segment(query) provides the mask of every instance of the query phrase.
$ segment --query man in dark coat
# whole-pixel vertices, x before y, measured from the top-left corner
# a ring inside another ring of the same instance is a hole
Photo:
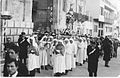
[[[95,78],[97,75],[98,63],[99,53],[99,49],[95,42],[91,41],[90,44],[90,46],[89,44],[87,48],[88,62],[88,69],[89,75],[91,78],[94,74]]]
[[[29,44],[28,40],[27,42],[27,37],[25,37],[25,33],[23,32],[22,32],[18,40],[18,44],[20,48],[19,56],[21,63],[24,63],[26,66],[27,53],[27,48]],[[23,62],[23,61],[24,61],[25,62]]]
[[[28,72],[27,68],[24,64],[19,61],[18,52],[19,47],[17,46],[13,48],[9,48],[11,49],[7,50],[7,54],[5,60],[4,68],[3,71],[3,75],[4,77],[8,76],[9,72],[7,70],[7,63],[11,60],[16,60],[18,63],[18,69],[17,69],[19,73],[20,73],[25,76],[28,76]]]
[[[109,41],[109,38],[106,36],[103,42],[103,47],[104,55],[103,59],[105,62],[105,67],[109,67],[109,65],[108,64],[111,58],[112,47],[112,43],[110,39]]]
[[[20,67],[20,63],[14,59],[9,59],[6,63],[5,67],[6,65],[6,71],[7,73],[5,77],[25,77],[26,75],[22,73],[22,72],[26,73],[24,71],[20,72],[19,69],[23,69]]]

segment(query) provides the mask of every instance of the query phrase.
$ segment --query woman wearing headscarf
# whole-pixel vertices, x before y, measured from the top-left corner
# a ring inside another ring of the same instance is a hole
[[[70,42],[66,37],[65,42],[65,58],[66,68],[66,72],[67,74],[69,70],[70,71],[72,67],[72,52],[70,48]]]
[[[57,45],[56,46],[54,50],[54,58],[53,71],[54,76],[60,76],[64,74],[65,72],[65,55],[64,57],[65,48],[62,42],[62,41],[59,40]]]
[[[83,48],[84,42],[83,44],[83,39],[80,37],[78,40],[78,44],[76,45],[78,45],[77,58],[78,65],[82,66],[83,62],[83,52],[84,46]]]
[[[77,50],[77,46],[72,38],[70,38],[70,47],[69,48],[71,49],[72,53],[72,68],[76,68],[76,56]]]
[[[29,73],[30,71],[30,76],[35,76],[35,69],[39,67],[38,66],[37,64],[40,62],[36,60],[36,56],[38,56],[38,52],[35,46],[33,45],[34,41],[31,37],[29,40],[30,40],[30,44],[28,48],[28,66],[27,64],[28,68]]]

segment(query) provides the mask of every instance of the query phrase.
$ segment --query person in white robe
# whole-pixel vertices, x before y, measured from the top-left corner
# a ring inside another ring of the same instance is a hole
[[[58,40],[57,39],[53,39],[52,43],[51,44],[51,54],[50,52],[51,58],[51,65],[53,68],[54,60],[54,56],[55,56],[54,52],[55,48],[58,43]]]
[[[72,55],[72,68],[76,68],[76,56],[77,50],[77,46],[72,38],[70,38],[70,45],[71,47],[70,48],[73,54]]]
[[[65,60],[66,68],[66,72],[67,74],[69,70],[70,71],[72,67],[72,60],[71,62],[72,58],[72,52],[70,48],[70,43],[68,39],[66,37],[65,42]]]
[[[78,48],[77,55],[77,61],[78,65],[82,66],[83,64],[83,44],[84,46],[83,41],[81,37],[77,40],[79,40],[77,44]]]
[[[30,73],[29,72],[30,76],[35,76],[35,69],[38,68],[37,65],[38,62],[36,61],[36,57],[38,54],[37,50],[36,49],[33,45],[33,39],[31,37],[30,42],[30,46],[28,48],[28,65],[27,63],[28,70]]]
[[[84,43],[84,47],[83,54],[83,63],[85,63],[87,59],[87,41],[85,37],[83,39]]]
[[[37,37],[38,39],[37,35],[33,35],[31,38],[33,41],[33,45],[35,48],[38,54],[37,56],[36,54],[36,61],[35,59],[36,63],[37,72],[40,73],[41,69],[41,59],[39,58],[40,54],[39,51],[40,51],[38,46],[38,42],[37,39],[38,41]]]
[[[64,56],[65,48],[62,43],[63,42],[59,41],[55,48],[54,53],[54,58],[53,71],[54,76],[60,76],[64,74],[65,72],[65,57]]]
[[[43,69],[47,70],[47,64],[48,66],[47,59],[47,43],[45,41],[41,41],[43,42],[40,42],[39,47],[40,47],[41,57],[40,56],[41,60],[41,66],[42,68],[40,69]]]

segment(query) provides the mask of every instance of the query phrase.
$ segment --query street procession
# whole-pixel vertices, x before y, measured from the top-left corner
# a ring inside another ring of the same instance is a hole
[[[101,37],[102,38],[95,38],[84,36],[79,36],[61,35],[57,35],[54,33],[51,34],[47,32],[45,32],[43,37],[38,36],[36,33],[33,33],[30,37],[26,37],[25,34],[25,32],[22,32],[19,37],[18,41],[18,45],[14,44],[16,43],[11,42],[11,37],[7,38],[7,42],[4,49],[6,52],[4,70],[4,76],[6,77],[8,74],[6,64],[9,64],[11,60],[12,61],[16,61],[13,59],[16,59],[19,63],[20,67],[19,65],[18,71],[24,76],[27,76],[34,77],[36,72],[40,73],[42,69],[43,70],[52,70],[52,72],[51,76],[58,76],[67,75],[67,73],[73,71],[71,70],[76,68],[76,66],[81,66],[85,64],[87,61],[88,65],[88,69],[89,75],[91,78],[92,76],[96,77],[97,75],[98,61],[100,57],[103,57],[103,59],[105,62],[105,67],[109,67],[109,62],[111,58],[117,58],[117,52],[115,52],[114,48],[118,49],[118,46],[113,46],[112,40],[110,40],[106,35],[105,39]],[[37,39],[39,38],[40,40]],[[117,44],[116,42],[115,44]],[[103,52],[104,50],[104,54]]]
[[[120,75],[120,18],[120,10],[119,5],[120,1],[118,0],[112,1],[114,0],[0,0],[0,34],[1,32],[0,39],[0,67],[1,71],[0,72],[0,77],[119,77]]]

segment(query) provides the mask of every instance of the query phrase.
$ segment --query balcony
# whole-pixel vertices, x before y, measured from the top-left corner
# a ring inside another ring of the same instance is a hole
[[[105,18],[104,17],[104,22],[109,24],[113,24],[114,22],[114,20],[113,19]]]

